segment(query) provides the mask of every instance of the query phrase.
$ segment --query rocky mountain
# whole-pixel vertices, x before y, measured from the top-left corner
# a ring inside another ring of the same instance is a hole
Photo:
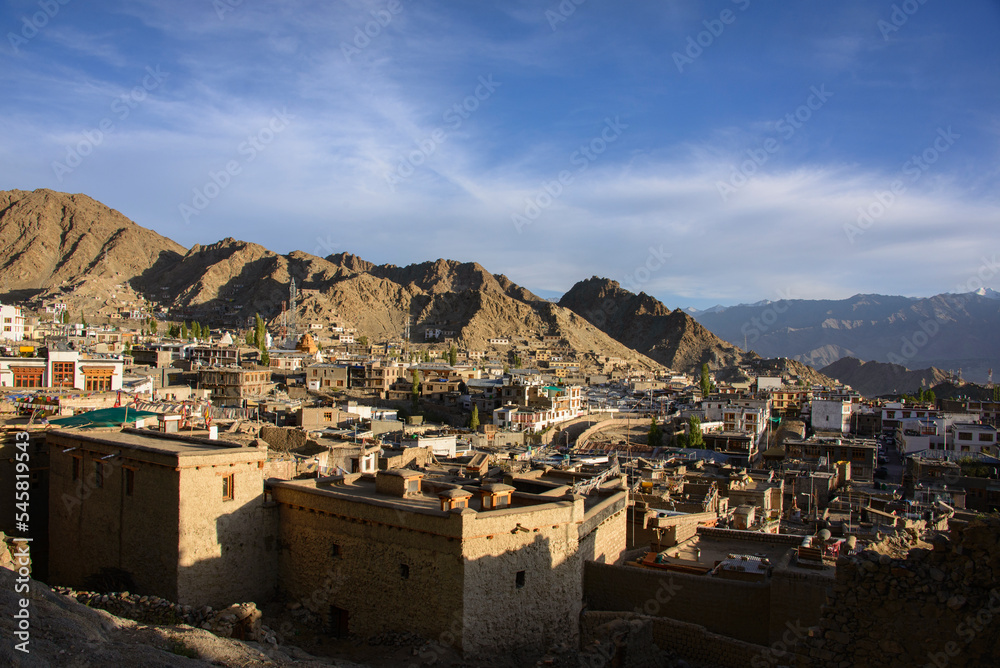
[[[697,371],[704,362],[714,369],[735,366],[743,357],[742,351],[714,335],[681,309],[670,310],[658,300],[644,293],[635,294],[622,288],[616,281],[595,277],[579,282],[559,300],[559,305],[572,310],[623,344],[648,356],[666,366],[679,371]]]
[[[817,367],[824,367],[846,356],[891,363],[911,368],[931,366],[952,370],[963,369],[963,378],[984,381],[990,368],[1000,368],[1000,339],[994,335],[1000,325],[1000,301],[991,289],[961,294],[942,294],[927,298],[859,294],[844,300],[785,300],[732,307],[716,313],[701,312],[695,317],[709,330],[724,339],[766,357],[787,356]]]
[[[376,265],[348,253],[321,258],[298,250],[283,256],[254,243],[228,238],[209,245],[197,244],[189,250],[134,223],[117,212],[87,197],[41,190],[30,193],[18,191],[0,192],[0,245],[4,257],[0,278],[0,298],[35,303],[54,296],[93,316],[109,303],[139,296],[181,317],[215,325],[242,326],[258,313],[278,325],[293,279],[299,292],[296,314],[300,323],[342,324],[373,340],[402,339],[408,325],[412,341],[423,341],[426,329],[449,333],[469,348],[484,348],[491,337],[538,340],[542,334],[558,334],[578,351],[630,360],[642,367],[653,368],[658,364],[621,344],[576,314],[542,298],[475,263],[462,263],[443,259],[404,266]]]
[[[910,370],[902,365],[872,361],[864,362],[854,357],[845,357],[822,369],[822,373],[849,385],[866,397],[872,397],[890,394],[914,393],[920,389],[929,389],[949,379],[948,373],[934,367],[918,370]]]
[[[87,298],[103,298],[124,290],[134,280],[156,273],[180,259],[186,251],[182,246],[134,223],[120,213],[82,194],[68,194],[42,189],[30,192],[18,190],[0,191],[0,300],[14,301],[71,294],[78,301]]]

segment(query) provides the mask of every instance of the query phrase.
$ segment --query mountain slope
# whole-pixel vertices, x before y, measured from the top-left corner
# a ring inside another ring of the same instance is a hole
[[[86,295],[106,295],[123,285],[175,262],[186,250],[179,244],[137,225],[118,212],[84,195],[62,193],[42,189],[31,192],[16,190],[0,192],[0,299],[21,300],[58,294],[60,290],[71,291],[79,297]]]
[[[722,338],[751,349],[763,356],[787,356],[818,367],[826,366],[846,356],[898,364],[908,367],[931,366],[946,369],[963,369],[965,378],[985,380],[987,369],[1000,366],[1000,340],[994,335],[1000,325],[1000,302],[991,290],[961,294],[943,294],[923,299],[877,295],[857,295],[844,300],[783,300],[764,304],[735,306],[718,313],[698,313],[698,321]]]
[[[845,357],[822,369],[821,373],[847,384],[865,396],[872,397],[889,394],[906,393],[913,393],[922,388],[930,388],[947,380],[948,374],[941,370],[933,367],[919,370],[910,370],[901,365],[872,361],[864,362],[856,358]]]
[[[617,282],[596,277],[579,282],[559,300],[559,305],[570,309],[625,345],[640,352],[673,369],[683,371],[696,371],[705,362],[713,368],[732,366],[742,360],[742,351],[720,339],[680,309],[671,311],[656,299],[643,293],[637,295],[622,288]]]

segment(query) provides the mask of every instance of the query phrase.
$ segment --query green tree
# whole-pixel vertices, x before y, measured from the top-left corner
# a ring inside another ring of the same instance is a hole
[[[359,344],[363,347],[367,348],[369,344],[368,341],[368,337],[364,335],[358,337],[357,342]]]
[[[255,339],[254,330],[251,329],[246,332],[245,337],[245,341],[248,346],[255,347]]]
[[[480,422],[477,405],[473,405],[472,412],[470,417],[469,424],[470,429],[474,431],[478,429],[480,425]]]
[[[421,362],[427,363],[431,361],[431,357],[430,356],[429,351],[425,350],[423,353]]]
[[[202,338],[208,339],[211,335],[211,331],[209,327],[205,324],[201,324],[200,329]]]
[[[448,358],[449,364],[454,367],[457,363],[457,346],[453,343],[449,349]]]
[[[186,340],[190,337],[188,330],[186,322],[182,321],[180,327],[179,336],[182,340]]]
[[[80,323],[83,327],[85,330],[87,327],[87,323],[86,318],[84,312],[81,311],[81,316]]]
[[[647,443],[650,448],[655,448],[662,447],[663,437],[663,433],[661,428],[657,421],[655,415],[651,421],[650,427],[647,436]]]
[[[191,328],[191,334],[192,338],[202,338],[201,327],[197,321],[193,321]]]
[[[270,361],[268,351],[264,348],[260,348],[260,364],[263,366],[269,366]]]
[[[150,333],[154,336],[157,334],[158,326],[157,322],[154,318],[150,318],[149,323],[149,329]]]
[[[168,336],[172,338],[177,338],[180,333],[179,327],[175,324],[171,324],[168,329]]]
[[[693,448],[700,448],[704,446],[704,441],[702,433],[700,419],[696,416],[691,415],[688,421],[689,426],[688,441],[688,447]]]
[[[700,381],[702,396],[705,397],[709,395],[711,391],[711,383],[709,375],[709,367],[707,363],[703,363],[701,370],[701,379]]]
[[[419,398],[420,394],[419,387],[419,380],[417,371],[413,370],[411,378],[411,399],[413,411],[416,412],[419,408]]]
[[[518,368],[518,369],[522,368],[522,361],[520,356],[516,354],[513,356],[513,360],[514,368]]]
[[[266,325],[259,313],[255,314],[254,337],[254,347],[260,349],[264,349],[266,344]]]
[[[63,310],[61,316],[61,323],[64,324],[68,324],[69,322],[69,314],[68,310]]]

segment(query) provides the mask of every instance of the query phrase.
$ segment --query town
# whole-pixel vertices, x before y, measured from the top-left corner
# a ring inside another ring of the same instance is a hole
[[[314,322],[297,304],[310,297],[292,283],[280,313],[226,326],[201,324],[143,300],[109,300],[86,316],[57,301],[0,305],[0,421],[4,436],[1,477],[13,488],[16,474],[29,469],[31,576],[59,595],[144,623],[184,624],[255,644],[263,662],[304,652],[335,658],[356,638],[369,644],[357,661],[412,661],[421,666],[444,660],[554,664],[621,665],[855,665],[874,647],[911,666],[948,650],[929,629],[983,608],[997,571],[980,572],[1000,556],[993,513],[1000,505],[999,400],[937,398],[929,388],[890,398],[868,398],[842,383],[818,384],[760,358],[745,357],[732,369],[673,370],[575,348],[557,331],[495,336],[472,348],[454,330],[405,322],[391,339],[370,340],[349,317]],[[5,495],[2,518],[12,563],[18,504]],[[961,651],[975,657],[992,651],[991,636],[974,634]],[[896,636],[885,636],[879,622],[886,610],[908,623]],[[890,596],[885,608],[871,605],[873,591]],[[18,450],[30,453],[30,466],[18,467]]]

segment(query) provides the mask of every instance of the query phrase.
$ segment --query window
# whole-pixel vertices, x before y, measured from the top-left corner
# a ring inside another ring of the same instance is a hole
[[[82,370],[85,380],[85,390],[92,391],[98,392],[103,391],[110,391],[112,388],[112,377],[115,370],[111,367],[83,367]]]
[[[81,459],[77,457],[72,457],[72,480],[74,481],[79,480],[80,476],[81,466]]]
[[[333,421],[332,420],[332,412],[324,412],[323,417],[324,415],[324,421],[329,422]]]
[[[993,434],[989,432],[980,432],[978,440],[981,442],[988,442],[993,443]]]
[[[73,362],[52,362],[52,375],[53,373],[52,384],[53,387],[74,387],[75,365]]]
[[[234,499],[234,482],[235,474],[230,474],[223,477],[223,497],[224,501],[229,501]]]
[[[972,432],[958,432],[958,440],[963,441],[972,441]]]
[[[341,548],[339,544],[335,543],[331,545],[331,557],[336,559],[341,557]]]
[[[34,388],[44,386],[42,381],[44,372],[44,367],[11,367],[11,371],[13,376],[13,387],[18,388]]]
[[[95,461],[95,488],[103,488],[104,484],[104,475],[103,462],[99,461]]]
[[[517,571],[515,581],[516,588],[520,589],[524,587],[525,583],[526,571]]]
[[[134,489],[134,473],[135,473],[133,469],[125,468],[123,471],[125,482],[124,486],[125,488],[125,494],[132,497]]]
[[[405,580],[409,579],[409,566],[406,564],[400,564],[400,575],[401,579]]]

